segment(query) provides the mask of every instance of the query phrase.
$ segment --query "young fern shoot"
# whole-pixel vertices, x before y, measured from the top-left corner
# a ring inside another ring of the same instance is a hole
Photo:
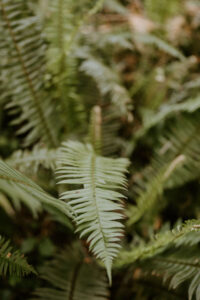
[[[60,166],[57,172],[59,184],[79,185],[78,189],[67,191],[61,194],[61,200],[67,200],[76,226],[76,232],[78,232],[81,238],[86,236],[90,251],[98,258],[102,260],[105,265],[110,284],[111,284],[111,271],[113,259],[117,256],[120,246],[120,238],[123,233],[123,225],[120,221],[123,217],[123,203],[121,199],[126,197],[115,189],[126,189],[126,178],[124,174],[127,170],[129,164],[128,160],[124,158],[116,159],[107,158],[97,155],[90,144],[85,145],[78,142],[70,141],[62,145],[58,161]]]

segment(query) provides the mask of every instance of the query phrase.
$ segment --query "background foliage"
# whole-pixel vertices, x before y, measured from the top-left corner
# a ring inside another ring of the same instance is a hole
[[[102,1],[74,0],[0,0],[0,191],[0,300],[39,299],[43,300],[86,299],[144,300],[157,299],[200,299],[200,221],[199,190],[200,167],[200,81],[199,72],[200,4],[198,0],[108,0]]]

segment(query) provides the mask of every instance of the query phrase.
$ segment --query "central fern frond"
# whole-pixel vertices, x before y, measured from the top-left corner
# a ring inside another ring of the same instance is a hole
[[[123,233],[123,225],[118,221],[123,218],[123,208],[121,200],[124,196],[115,190],[119,188],[126,188],[126,179],[124,174],[128,165],[128,160],[123,158],[119,159],[104,158],[96,155],[91,145],[86,145],[76,142],[63,143],[59,159],[59,163],[63,165],[58,169],[58,178],[60,184],[69,184],[82,185],[78,189],[64,192],[60,199],[67,200],[73,216],[77,229],[81,237],[87,236],[87,241],[89,244],[89,248],[96,256],[104,262],[110,282],[111,282],[111,268],[113,259],[117,256],[118,251],[120,247],[120,237]]]

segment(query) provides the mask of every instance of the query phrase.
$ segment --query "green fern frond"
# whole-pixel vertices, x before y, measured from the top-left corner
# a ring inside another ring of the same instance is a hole
[[[7,164],[23,173],[26,173],[30,169],[32,174],[37,172],[41,164],[45,168],[49,169],[53,169],[54,170],[56,166],[57,150],[55,149],[50,149],[39,147],[37,144],[31,151],[29,150],[23,150],[25,151],[19,150],[14,152],[6,161]]]
[[[131,100],[128,92],[126,88],[122,84],[118,73],[115,66],[108,66],[100,59],[94,56],[86,51],[85,53],[80,53],[80,58],[82,57],[84,60],[79,69],[94,80],[102,96],[107,97],[105,96],[110,96],[111,101],[116,107],[118,109],[122,116],[127,116],[132,108]]]
[[[159,49],[167,53],[172,56],[177,58],[181,60],[184,60],[185,58],[183,54],[177,49],[168,43],[157,37],[151,34],[142,34],[134,33],[133,37],[136,42],[139,42],[146,45],[155,45]]]
[[[10,246],[10,241],[3,239],[5,238],[0,237],[0,275],[6,276],[10,275],[11,276],[23,276],[32,273],[36,274],[36,272],[33,268],[33,267],[28,264],[26,258],[17,250],[13,250],[13,247]]]
[[[48,210],[48,207],[57,210],[66,216],[66,219],[68,219],[69,213],[67,206],[64,202],[54,198],[45,192],[36,184],[31,180],[17,171],[8,166],[7,164],[0,160],[0,191],[8,196],[14,204],[16,208],[20,209],[20,202],[22,201],[32,212],[34,216],[37,216],[37,213],[40,212],[43,207]]]
[[[3,42],[0,50],[4,58],[1,62],[3,70],[3,74],[6,78],[5,85],[5,89],[8,90],[12,100],[6,105],[16,117],[12,124],[19,126],[18,134],[27,134],[25,141],[25,145],[29,145],[40,139],[49,145],[56,146],[56,137],[54,129],[53,115],[56,111],[53,104],[48,98],[43,88],[44,58],[44,42],[42,38],[37,18],[33,16],[26,2],[18,0],[14,3],[10,0],[0,0],[0,25],[3,36]]]
[[[63,143],[58,162],[63,166],[58,169],[58,175],[59,184],[68,184],[81,186],[78,189],[65,192],[61,195],[61,199],[68,200],[68,204],[71,208],[73,218],[81,237],[87,236],[87,240],[89,244],[89,249],[99,258],[103,261],[106,267],[109,279],[111,283],[111,268],[113,259],[117,256],[118,251],[120,247],[119,243],[121,234],[123,233],[123,225],[118,221],[123,218],[123,207],[120,199],[125,197],[114,189],[126,188],[126,180],[124,174],[129,163],[126,159],[116,159],[106,158],[96,155],[91,145],[86,145],[76,142]]]
[[[83,17],[78,14],[74,15],[74,8],[75,4],[70,0],[57,0],[49,2],[49,14],[50,16],[45,25],[47,38],[49,45],[47,53],[48,69],[51,73],[53,77],[52,80],[55,86],[54,89],[54,98],[56,98],[58,103],[58,108],[60,116],[63,116],[61,122],[67,133],[70,133],[71,131],[82,127],[82,124],[85,119],[85,114],[84,107],[81,101],[80,94],[78,91],[78,64],[77,59],[74,55],[74,46],[73,33],[79,21]]]
[[[147,173],[147,182],[143,181],[142,186],[138,185],[135,189],[139,195],[136,199],[137,206],[129,206],[128,211],[127,209],[127,214],[129,218],[127,224],[130,226],[136,222],[147,212],[154,207],[158,200],[158,197],[162,195],[164,188],[166,183],[175,171],[177,169],[184,163],[185,159],[185,155],[179,155],[171,162],[168,164],[162,162],[164,161],[154,161],[153,165],[156,171],[155,175],[151,173]],[[145,186],[145,190],[143,189]]]
[[[67,300],[65,299],[74,300],[84,299],[91,300],[99,300],[108,299],[109,293],[105,275],[94,263],[89,257],[84,258],[83,252],[81,251],[78,244],[73,244],[75,245],[71,248],[66,249],[57,255],[55,259],[47,263],[41,270],[41,277],[52,287],[45,287],[39,288],[35,291],[33,300],[39,299],[44,300],[50,299],[51,300]]]
[[[189,181],[199,178],[200,175],[199,170],[200,163],[199,156],[200,137],[198,135],[200,127],[199,116],[198,110],[196,113],[181,118],[172,126],[163,133],[162,137],[160,137],[161,145],[160,150],[155,151],[157,156],[159,155],[163,161],[168,160],[177,155],[185,155],[185,160],[181,167],[176,169],[175,171],[169,179],[166,185],[167,188],[171,188],[183,185],[184,184]]]
[[[160,146],[155,152],[154,158],[150,166],[143,172],[144,180],[139,183],[139,187],[136,186],[136,191],[139,190],[139,197],[136,198],[137,206],[132,206],[128,212],[129,219],[128,224],[130,225],[137,221],[146,211],[154,206],[157,202],[158,196],[162,193],[164,189],[180,186],[189,181],[199,178],[200,175],[198,166],[200,165],[199,156],[200,158],[199,152],[200,140],[198,133],[200,128],[199,117],[199,113],[197,112],[192,117],[188,116],[183,117],[164,132],[160,138]],[[168,167],[170,172],[169,172],[168,176],[164,175]]]
[[[189,99],[184,100],[183,102],[177,103],[170,103],[161,105],[161,106],[157,112],[148,111],[148,118],[144,120],[144,123],[141,129],[138,130],[135,135],[134,140],[141,139],[151,128],[156,126],[162,122],[164,122],[168,119],[173,117],[180,113],[193,113],[199,110],[200,108],[200,97],[198,94],[196,97]]]
[[[200,222],[197,220],[189,220],[184,223],[171,231],[167,231],[160,234],[156,235],[154,240],[153,240],[147,244],[142,244],[142,245],[128,251],[121,251],[120,256],[117,262],[116,261],[116,266],[121,267],[132,264],[138,260],[140,260],[152,257],[162,252],[173,243],[175,243],[185,236],[189,233],[193,231],[198,231],[200,227]]]
[[[200,299],[199,288],[200,290],[200,268],[199,257],[198,255],[194,256],[191,253],[191,249],[186,249],[190,251],[190,255],[188,255],[184,258],[182,254],[178,254],[169,256],[159,256],[151,261],[152,267],[157,274],[161,273],[164,281],[169,281],[169,289],[175,289],[184,282],[189,281],[188,296],[188,300],[192,300],[194,294],[196,294],[196,299]]]

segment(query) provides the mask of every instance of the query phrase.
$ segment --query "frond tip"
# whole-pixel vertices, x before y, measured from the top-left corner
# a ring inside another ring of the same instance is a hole
[[[59,184],[72,184],[81,185],[79,189],[64,192],[60,199],[67,200],[70,207],[77,230],[80,234],[80,238],[87,236],[87,241],[89,244],[89,248],[97,258],[101,259],[105,265],[110,283],[111,283],[111,274],[112,260],[116,257],[120,247],[119,243],[123,230],[123,225],[118,221],[123,218],[123,206],[121,200],[125,196],[114,190],[121,188],[126,189],[126,179],[124,174],[129,163],[127,159],[122,158],[118,159],[105,158],[95,154],[94,150],[90,144],[85,145],[81,143],[71,141],[63,144],[60,152],[59,163],[61,166],[57,172],[58,176]]]

